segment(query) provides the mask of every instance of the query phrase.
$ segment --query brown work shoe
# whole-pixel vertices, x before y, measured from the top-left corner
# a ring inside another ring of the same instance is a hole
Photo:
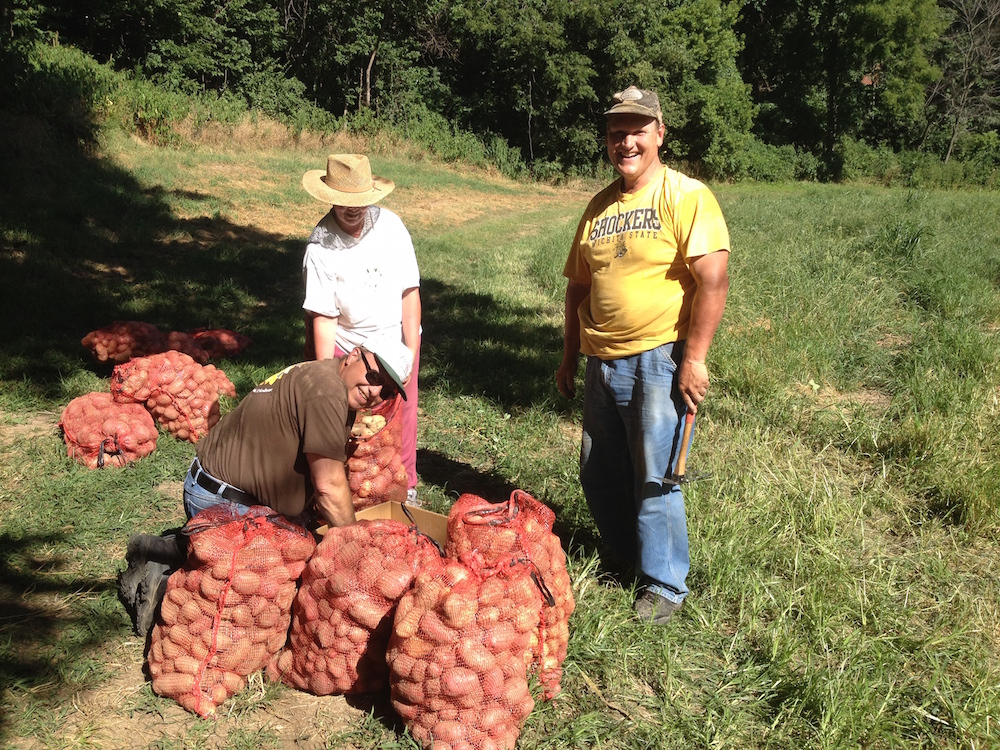
[[[647,621],[657,625],[662,625],[667,623],[676,611],[682,607],[683,602],[674,602],[661,595],[647,589],[635,600],[634,609],[640,620]]]

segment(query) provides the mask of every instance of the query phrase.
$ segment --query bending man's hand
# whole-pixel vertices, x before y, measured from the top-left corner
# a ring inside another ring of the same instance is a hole
[[[312,483],[316,494],[315,503],[320,513],[331,527],[340,527],[354,523],[356,519],[351,493],[344,463],[331,458],[309,453],[307,459],[309,464]]]

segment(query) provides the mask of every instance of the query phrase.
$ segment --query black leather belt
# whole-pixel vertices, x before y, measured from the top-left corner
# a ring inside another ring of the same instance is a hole
[[[250,494],[224,482],[219,481],[204,470],[196,456],[189,470],[195,483],[207,490],[220,496],[229,501],[245,505],[254,505],[255,501]]]

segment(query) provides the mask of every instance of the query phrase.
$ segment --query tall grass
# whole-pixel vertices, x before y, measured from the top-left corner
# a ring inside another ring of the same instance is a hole
[[[441,513],[464,491],[499,500],[518,486],[552,506],[569,559],[577,603],[561,697],[537,705],[522,730],[521,748],[705,748],[992,747],[1000,744],[1000,609],[996,462],[998,258],[997,197],[988,193],[827,186],[721,187],[717,191],[733,237],[730,304],[710,356],[713,387],[700,415],[689,470],[707,477],[686,486],[692,552],[691,595],[677,620],[659,630],[632,620],[631,593],[603,574],[598,541],[576,479],[580,406],[556,395],[553,376],[561,355],[562,263],[589,191],[510,183],[476,171],[378,153],[373,166],[398,184],[385,204],[401,214],[414,236],[423,277],[424,335],[418,468],[422,498]],[[140,745],[152,747],[283,747],[292,742],[288,722],[268,713],[295,691],[258,685],[232,702],[232,713],[210,725],[155,697],[139,676],[124,690],[118,671],[143,659],[113,589],[128,534],[169,528],[182,518],[178,486],[194,448],[162,434],[156,452],[124,471],[89,471],[68,461],[54,423],[70,397],[106,386],[108,371],[90,362],[79,337],[115,319],[144,319],[170,331],[214,324],[246,332],[254,342],[241,358],[219,362],[241,392],[301,354],[300,267],[303,238],[324,210],[297,186],[302,173],[325,162],[326,149],[156,148],[112,135],[103,153],[82,152],[34,131],[31,149],[3,162],[0,269],[8,292],[8,335],[0,343],[0,696],[0,742],[20,747],[119,746],[109,727],[128,720]],[[316,739],[334,748],[415,747],[377,702],[347,729],[321,729]],[[113,693],[100,717],[80,706],[89,691]]]

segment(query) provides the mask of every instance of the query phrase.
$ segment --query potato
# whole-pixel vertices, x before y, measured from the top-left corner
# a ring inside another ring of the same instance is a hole
[[[441,691],[446,695],[453,698],[468,694],[479,688],[479,675],[470,669],[463,667],[453,667],[441,675]]]
[[[195,678],[193,674],[174,672],[163,674],[153,679],[153,690],[159,695],[167,697],[175,697],[183,693],[189,692],[194,689],[195,682]]]

